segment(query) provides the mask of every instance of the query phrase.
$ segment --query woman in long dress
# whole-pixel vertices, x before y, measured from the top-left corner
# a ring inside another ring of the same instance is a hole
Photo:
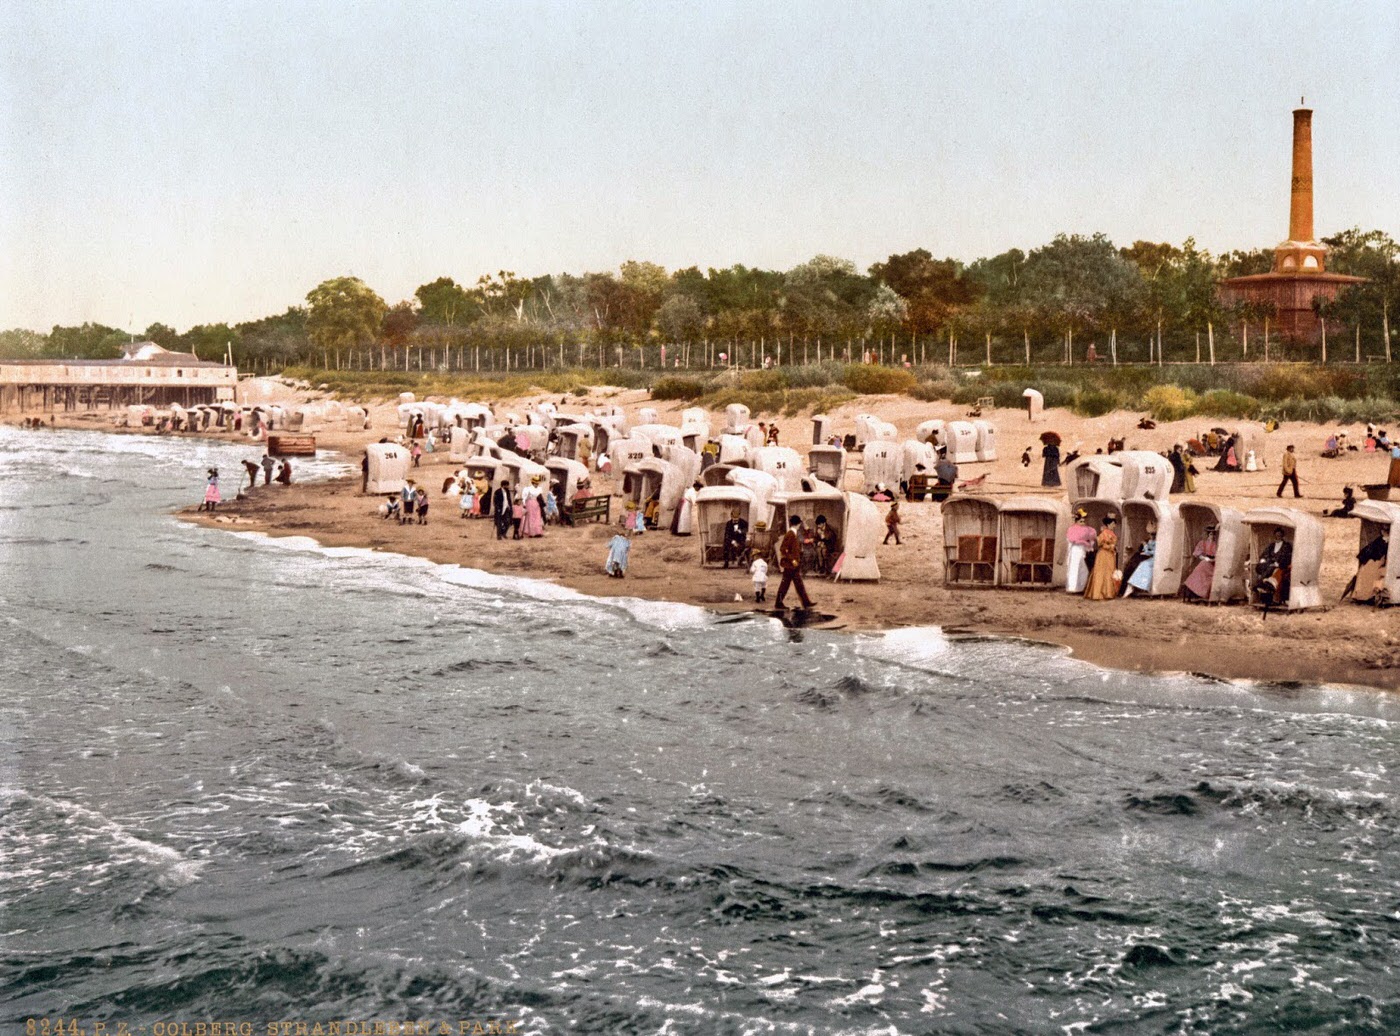
[[[1068,546],[1067,575],[1066,591],[1070,593],[1083,593],[1089,578],[1090,567],[1097,542],[1097,536],[1092,526],[1088,524],[1086,511],[1079,509],[1075,515],[1075,521],[1066,534]]]
[[[1087,600],[1113,600],[1117,595],[1117,579],[1115,575],[1117,563],[1117,548],[1118,538],[1115,529],[1116,519],[1111,515],[1106,517],[1096,539],[1097,550],[1093,568],[1084,595]]]
[[[540,487],[541,476],[536,475],[532,477],[531,485],[525,488],[521,493],[523,513],[520,535],[524,538],[534,538],[542,536],[544,532],[543,505],[542,499],[543,493]]]
[[[1194,599],[1209,600],[1216,566],[1216,557],[1218,549],[1217,532],[1215,525],[1207,525],[1202,539],[1195,544],[1192,553],[1194,564],[1182,587],[1182,595]]]
[[[693,534],[694,514],[698,491],[703,485],[697,481],[686,490],[673,518],[672,533],[676,535],[689,535]]]
[[[1388,485],[1392,487],[1400,487],[1400,441],[1391,444],[1390,453],[1390,463],[1388,475]]]
[[[214,468],[210,468],[208,473],[204,498],[199,510],[214,511],[221,500],[218,471]]]
[[[1135,591],[1145,593],[1150,592],[1155,564],[1155,555],[1157,547],[1155,532],[1151,532],[1147,541],[1143,543],[1136,553],[1136,564],[1130,573],[1125,572],[1123,596],[1131,596]]]
[[[1053,442],[1045,444],[1042,450],[1043,464],[1042,487],[1058,487],[1062,485],[1059,472],[1060,456],[1059,446]]]

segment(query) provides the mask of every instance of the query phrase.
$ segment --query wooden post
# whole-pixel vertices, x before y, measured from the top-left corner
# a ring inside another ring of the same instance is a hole
[[[1112,328],[1110,338],[1110,345],[1112,364],[1115,368],[1118,364],[1116,346],[1116,328]]]
[[[1360,324],[1358,323],[1355,330],[1355,362],[1360,365],[1361,359],[1360,334]]]
[[[1247,321],[1242,320],[1242,359],[1247,359],[1248,353],[1248,326]]]
[[[1269,361],[1269,317],[1266,315],[1264,322],[1264,359],[1266,363]]]
[[[1197,331],[1195,335],[1196,357],[1196,363],[1201,363],[1200,338],[1199,330]]]
[[[1067,350],[1066,348],[1067,361],[1070,366],[1073,366],[1073,329],[1072,326],[1068,329],[1067,336]]]
[[[991,343],[991,336],[989,330],[986,334],[985,342],[986,350],[986,366],[992,366]]]
[[[1322,333],[1321,342],[1321,363],[1326,365],[1327,359],[1327,341],[1325,317],[1320,320]]]
[[[1028,330],[1029,329],[1023,328],[1023,333],[1025,357],[1025,362],[1028,368],[1031,363],[1031,354]]]
[[[1209,361],[1211,366],[1215,366],[1215,353],[1213,335],[1213,322],[1208,321],[1207,325],[1208,331]]]

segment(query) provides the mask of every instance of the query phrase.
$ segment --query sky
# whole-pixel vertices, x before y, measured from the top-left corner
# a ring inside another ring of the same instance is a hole
[[[466,284],[502,268],[524,276],[614,269],[629,258],[685,266],[790,268],[820,253],[868,264],[914,248],[965,260],[1045,243],[1059,233],[1107,233],[1115,242],[1195,240],[1212,251],[1272,246],[1287,235],[1291,112],[1303,94],[1313,110],[1317,234],[1358,226],[1400,233],[1400,5],[1395,0],[1102,2],[696,0],[497,2],[0,0],[0,329],[98,322],[131,330],[244,320],[281,312],[330,276],[357,275],[392,303],[442,275]]]

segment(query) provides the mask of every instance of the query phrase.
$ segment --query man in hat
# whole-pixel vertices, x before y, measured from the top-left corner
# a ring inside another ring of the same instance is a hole
[[[1295,499],[1300,497],[1299,485],[1297,471],[1297,463],[1294,445],[1289,444],[1283,454],[1281,467],[1282,477],[1275,496],[1281,498],[1285,486],[1291,482]]]
[[[1267,610],[1270,606],[1286,603],[1291,565],[1292,545],[1286,541],[1283,528],[1279,527],[1274,530],[1274,539],[1261,553],[1255,569],[1255,595]]]
[[[780,541],[778,551],[781,574],[781,579],[775,600],[775,609],[783,609],[785,596],[790,586],[796,589],[803,610],[809,610],[814,606],[807,594],[801,573],[802,543],[802,520],[800,516],[794,515],[789,518],[789,524]]]
[[[494,520],[496,539],[501,540],[505,538],[513,523],[513,503],[509,480],[504,480],[491,495],[491,513]]]
[[[748,533],[748,522],[740,516],[739,508],[733,508],[729,520],[724,527],[723,540],[723,551],[724,567],[728,568],[732,562],[741,562],[747,549]]]

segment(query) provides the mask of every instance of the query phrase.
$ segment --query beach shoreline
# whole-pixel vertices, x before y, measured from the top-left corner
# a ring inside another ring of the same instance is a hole
[[[1198,674],[1215,679],[1350,685],[1400,691],[1400,623],[1397,612],[1335,603],[1354,564],[1356,525],[1343,519],[1326,519],[1328,540],[1322,583],[1326,608],[1298,613],[1262,613],[1250,607],[1204,605],[1163,598],[1091,602],[1059,590],[964,589],[943,587],[941,517],[934,503],[904,504],[903,545],[879,548],[880,583],[838,583],[811,577],[807,586],[820,612],[833,617],[822,626],[856,632],[935,626],[953,635],[1006,637],[1057,645],[1092,664],[1129,672]],[[746,571],[699,567],[697,538],[651,532],[634,540],[626,579],[605,576],[602,564],[616,526],[549,527],[542,540],[496,541],[489,521],[458,518],[455,498],[440,494],[441,481],[456,468],[443,451],[427,455],[414,474],[430,490],[430,524],[401,526],[378,517],[379,497],[360,495],[358,476],[285,486],[262,486],[234,499],[241,472],[225,473],[225,501],[214,514],[196,511],[197,497],[177,517],[210,528],[310,538],[325,546],[384,550],[493,573],[548,580],[595,597],[629,597],[695,605],[725,616],[756,611]],[[1088,420],[1056,411],[1028,429],[1024,413],[998,410],[986,415],[998,425],[1003,455],[996,463],[964,466],[964,478],[987,473],[989,497],[1056,492],[1039,488],[1039,458],[1027,469],[1018,462],[1021,451],[1043,428],[1055,428],[1073,444],[1091,423],[1095,439],[1129,435],[1131,447],[1151,449],[1181,439],[1186,429],[1165,426],[1152,433],[1134,432],[1137,415],[1118,413]],[[1354,456],[1322,463],[1307,450],[1302,464],[1309,496],[1296,503],[1315,514],[1334,503],[1342,485],[1366,482],[1373,458]],[[1249,474],[1203,474],[1196,499],[1246,508],[1277,504],[1273,493],[1276,471]],[[865,397],[834,415],[839,430],[864,411],[896,422],[903,439],[920,419],[957,416],[951,404],[927,404],[899,397]],[[389,404],[372,409],[372,430],[318,434],[318,442],[356,465],[364,444],[399,432]],[[619,390],[606,395],[629,409],[655,405],[674,424],[680,405],[650,403],[644,392]],[[1311,440],[1325,437],[1324,426],[1301,426],[1270,437],[1273,442]],[[248,446],[252,460],[263,445],[227,433],[201,435]],[[105,431],[94,418],[72,415],[58,425]],[[810,423],[805,415],[781,421],[804,435]],[[1314,476],[1325,465],[1336,488]],[[599,491],[613,491],[611,481],[595,475]],[[602,400],[583,400],[572,406],[593,406]]]

